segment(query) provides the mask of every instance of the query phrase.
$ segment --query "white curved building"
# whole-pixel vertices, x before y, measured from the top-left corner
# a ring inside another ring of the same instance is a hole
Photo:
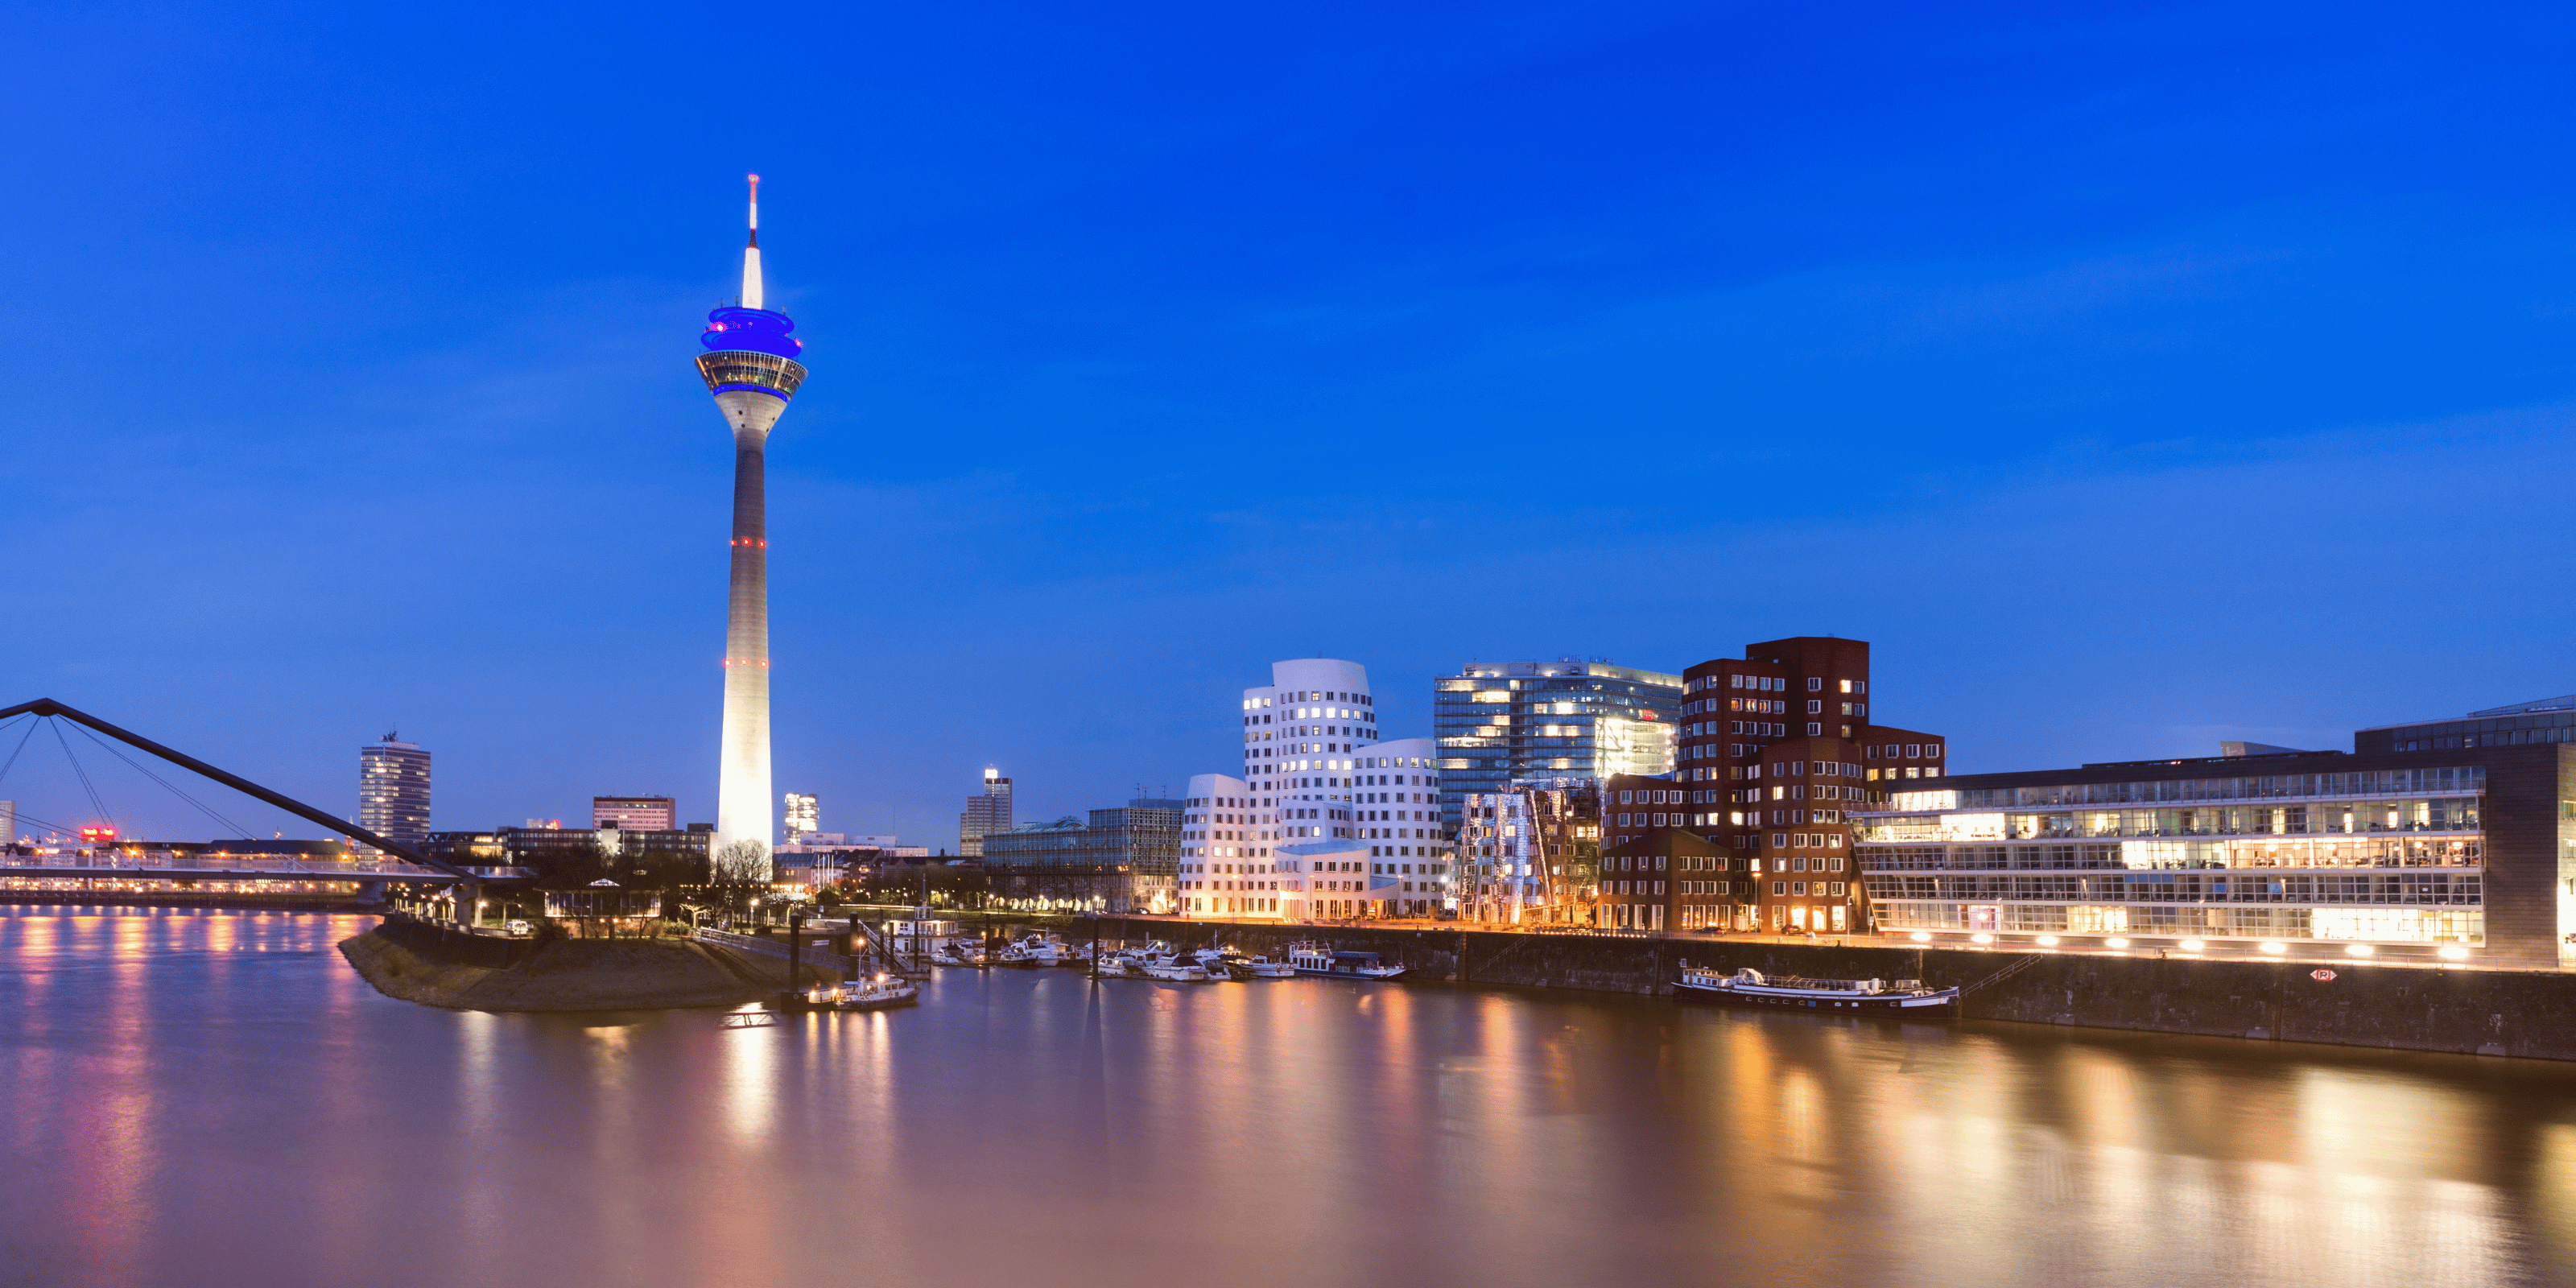
[[[1287,918],[1431,915],[1448,906],[1449,846],[1441,824],[1435,746],[1430,738],[1386,739],[1381,735],[1364,666],[1340,659],[1299,659],[1274,663],[1272,684],[1244,690],[1240,708],[1244,773],[1193,777],[1184,825],[1181,905],[1185,915]]]

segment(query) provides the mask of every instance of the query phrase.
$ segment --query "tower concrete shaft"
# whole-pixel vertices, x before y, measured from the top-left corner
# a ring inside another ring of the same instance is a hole
[[[719,879],[766,881],[775,828],[771,757],[765,461],[766,438],[808,373],[797,360],[803,343],[789,335],[795,325],[785,314],[765,309],[757,237],[757,176],[752,177],[751,237],[745,253],[741,304],[712,311],[697,364],[732,432],[736,448],[728,613],[715,849]],[[745,841],[758,844],[758,859],[744,863],[737,848]]]
[[[773,840],[769,803],[771,792],[770,672],[765,509],[765,438],[785,403],[759,395],[721,394],[718,403],[755,398],[770,405],[762,424],[750,424],[757,407],[725,407],[736,426],[736,450],[716,847],[720,851],[736,841],[758,841],[766,850]]]

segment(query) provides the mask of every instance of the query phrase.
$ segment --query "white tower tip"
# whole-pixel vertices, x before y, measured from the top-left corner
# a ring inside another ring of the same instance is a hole
[[[757,213],[759,176],[751,173],[748,177],[750,189],[749,216],[749,236],[744,260],[741,307],[760,310],[765,307],[759,247],[757,241]]]

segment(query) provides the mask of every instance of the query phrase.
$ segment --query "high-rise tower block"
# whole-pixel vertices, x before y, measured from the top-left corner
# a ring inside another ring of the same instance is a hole
[[[736,459],[720,772],[715,850],[720,864],[736,842],[757,842],[763,856],[756,871],[726,870],[719,877],[764,880],[769,876],[765,857],[773,842],[769,656],[766,595],[765,442],[770,431],[808,373],[798,360],[803,342],[791,336],[795,324],[784,314],[764,308],[763,278],[757,236],[757,174],[751,176],[750,233],[743,264],[739,304],[711,311],[696,364],[734,436]]]

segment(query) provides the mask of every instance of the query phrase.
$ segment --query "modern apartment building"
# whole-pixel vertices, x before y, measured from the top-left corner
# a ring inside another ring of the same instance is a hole
[[[1014,828],[1013,779],[999,775],[997,767],[989,766],[984,770],[981,793],[966,799],[959,826],[959,855],[979,858],[983,853],[983,838],[992,834],[1010,831]]]
[[[1554,662],[1473,663],[1434,682],[1434,720],[1445,820],[1453,831],[1463,824],[1466,796],[1505,793],[1514,781],[1556,777],[1606,778],[1616,774],[1660,775],[1673,770],[1677,745],[1676,718],[1683,699],[1682,676],[1610,665],[1605,661],[1567,658]]]
[[[2300,752],[2092,764],[2063,770],[1969,775],[1895,784],[1886,803],[1858,815],[1858,864],[1884,931],[2042,943],[2074,942],[2224,956],[2335,949],[2357,957],[2414,955],[2554,967],[2576,955],[2576,731],[2576,703],[2554,699],[2464,717],[2357,731],[2354,752]]]
[[[415,744],[399,741],[396,732],[388,732],[380,743],[360,748],[360,799],[357,820],[359,826],[389,840],[420,849],[427,844],[431,822],[431,754]],[[362,853],[374,853],[372,847],[359,847]],[[0,843],[12,838],[0,834]]]
[[[594,796],[593,801],[593,828],[615,827],[623,830],[643,832],[668,831],[676,828],[676,799],[669,796]]]

